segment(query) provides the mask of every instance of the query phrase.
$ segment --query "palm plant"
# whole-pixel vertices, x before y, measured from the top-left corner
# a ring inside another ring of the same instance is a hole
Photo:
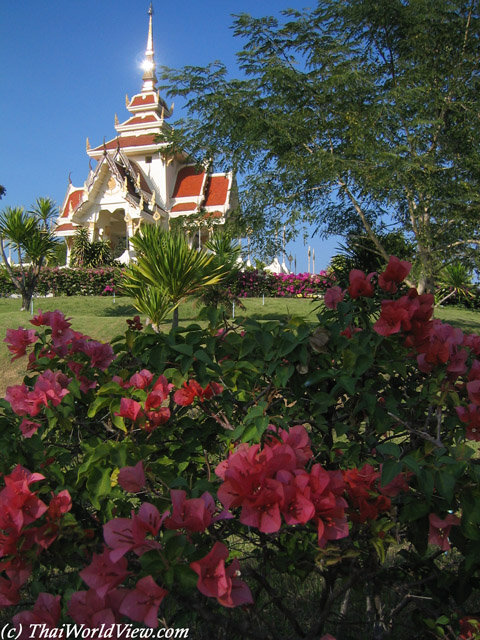
[[[453,296],[457,297],[461,301],[467,301],[475,296],[471,290],[473,286],[473,279],[469,267],[458,261],[456,261],[443,267],[438,280],[438,289],[436,297],[437,299],[436,306],[440,305]]]
[[[185,236],[180,232],[166,231],[157,226],[150,225],[143,228],[130,240],[137,254],[137,263],[129,266],[124,277],[123,287],[134,299],[134,306],[141,312],[148,316],[157,331],[161,322],[170,311],[174,311],[172,327],[178,326],[178,307],[186,297],[196,294],[206,287],[220,282],[229,271],[222,265],[215,264],[213,255],[189,247]]]
[[[211,306],[216,307],[223,304],[227,309],[231,307],[233,301],[239,306],[244,308],[240,299],[236,296],[231,294],[229,284],[234,282],[237,276],[239,269],[239,263],[241,259],[241,247],[229,231],[216,231],[212,236],[205,244],[205,248],[214,255],[214,263],[218,265],[223,265],[227,272],[226,276],[221,283],[207,288],[199,297],[200,301],[207,306]]]
[[[100,240],[92,241],[90,240],[87,228],[83,227],[78,227],[75,233],[70,259],[71,266],[76,267],[81,267],[92,268],[112,265],[114,261],[111,248],[108,242]]]
[[[7,271],[14,285],[22,297],[22,310],[28,309],[35,290],[41,268],[49,258],[54,256],[57,242],[51,230],[44,227],[40,219],[30,214],[26,213],[22,207],[11,208],[7,207],[0,215],[0,248]],[[20,272],[20,278],[18,278],[8,261],[5,250],[5,243],[9,243],[17,253]]]
[[[50,198],[39,197],[35,202],[31,209],[28,213],[39,219],[43,228],[48,229],[52,227],[52,223],[58,216],[59,212],[54,201]]]

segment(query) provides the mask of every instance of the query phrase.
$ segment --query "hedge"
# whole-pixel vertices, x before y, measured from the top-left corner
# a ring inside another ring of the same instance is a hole
[[[41,270],[36,292],[40,296],[51,294],[56,296],[93,295],[111,295],[114,289],[120,295],[120,282],[123,269],[119,267],[106,267],[91,269],[86,268],[46,267]],[[308,297],[323,294],[329,282],[326,272],[314,275],[308,274],[273,274],[256,270],[249,270],[242,272],[238,272],[238,278],[230,286],[230,293],[242,298],[249,297],[259,297],[263,295],[269,297]],[[5,297],[17,293],[4,266],[0,270],[0,296]],[[15,272],[20,276],[19,268],[14,268]]]

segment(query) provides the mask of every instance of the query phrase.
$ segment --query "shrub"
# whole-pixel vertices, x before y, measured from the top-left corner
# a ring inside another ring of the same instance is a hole
[[[205,330],[196,325],[159,335],[143,327],[135,317],[124,335],[105,346],[75,332],[58,311],[33,318],[34,329],[9,330],[7,341],[14,358],[28,354],[29,371],[23,384],[8,388],[0,423],[2,488],[0,492],[0,604],[17,625],[35,618],[53,627],[73,621],[91,627],[134,621],[147,628],[162,625],[189,627],[198,638],[338,637],[363,638],[466,638],[478,623],[478,596],[480,495],[477,444],[480,439],[480,338],[433,319],[433,297],[403,287],[411,265],[393,258],[379,277],[352,270],[346,291],[337,286],[327,289],[316,328],[297,320],[218,325],[218,312],[207,310],[210,326]]]
[[[49,267],[44,267],[40,272],[36,288],[37,295],[44,296],[51,293],[55,296],[97,295],[103,295],[107,285],[119,292],[122,271],[121,267],[104,267],[92,269],[81,268]],[[8,275],[4,267],[0,267],[0,296],[8,296],[15,292],[12,284],[8,280]],[[20,272],[14,266],[14,270],[20,277]]]

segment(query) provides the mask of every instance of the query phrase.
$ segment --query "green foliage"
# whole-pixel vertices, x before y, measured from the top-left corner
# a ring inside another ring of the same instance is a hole
[[[123,285],[124,290],[135,299],[136,308],[150,318],[153,325],[157,327],[169,311],[176,310],[182,301],[187,297],[198,293],[207,287],[218,283],[225,277],[227,270],[221,265],[215,263],[213,255],[190,247],[183,233],[179,231],[166,231],[155,225],[146,225],[130,240],[136,252],[136,263],[129,266],[125,273]]]
[[[444,303],[448,300],[453,297],[457,303],[463,303],[471,301],[474,297],[473,286],[473,279],[471,271],[468,266],[460,262],[454,262],[446,265],[442,270],[439,279],[439,287],[436,293],[437,302],[438,306]]]
[[[52,232],[39,215],[25,212],[23,208],[13,208],[7,207],[0,215],[0,246],[5,268],[14,286],[22,297],[22,310],[28,309],[36,287],[40,270],[44,263],[54,257],[57,244]],[[20,277],[16,278],[7,258],[5,247],[6,242],[15,250],[19,264]]]
[[[219,61],[204,68],[190,66],[180,70],[163,70],[163,79],[170,94],[185,97],[190,117],[165,133],[167,155],[186,147],[198,161],[214,159],[218,168],[239,170],[246,177],[240,191],[244,228],[254,230],[252,240],[268,247],[280,225],[287,223],[289,238],[301,230],[303,221],[317,226],[321,235],[346,234],[361,225],[386,261],[388,254],[377,236],[387,220],[414,241],[418,268],[416,275],[420,289],[431,289],[439,268],[454,253],[464,255],[472,254],[480,241],[478,228],[479,200],[478,151],[479,127],[478,55],[480,18],[477,4],[454,0],[423,1],[321,0],[309,11],[284,11],[281,18],[238,15],[232,28],[241,42],[238,57],[243,79],[233,79]]]
[[[479,338],[431,321],[431,296],[420,297],[393,279],[398,291],[385,294],[386,282],[372,278],[372,296],[359,295],[355,287],[321,306],[315,328],[294,317],[277,321],[247,320],[241,324],[225,323],[220,310],[205,308],[206,329],[197,324],[159,334],[133,320],[125,334],[112,341],[114,352],[70,331],[58,315],[35,319],[37,340],[21,331],[8,336],[15,356],[30,351],[30,369],[23,385],[9,390],[0,415],[0,470],[3,479],[18,463],[45,476],[34,489],[44,502],[65,489],[72,498],[71,509],[60,517],[48,548],[35,546],[47,530],[39,526],[30,548],[19,547],[32,568],[32,576],[22,583],[21,600],[5,609],[9,618],[32,604],[39,592],[62,596],[59,624],[71,622],[72,593],[89,589],[87,565],[108,543],[105,525],[122,528],[121,541],[129,542],[128,523],[144,504],[172,513],[172,490],[184,490],[186,499],[195,499],[180,517],[194,516],[208,491],[219,510],[225,471],[233,458],[242,472],[229,510],[233,517],[190,529],[186,524],[154,531],[154,520],[149,520],[145,545],[125,549],[124,559],[113,563],[129,565],[120,587],[131,594],[139,580],[149,577],[169,590],[159,616],[169,626],[188,626],[197,638],[210,637],[213,619],[219,636],[239,639],[264,637],[319,638],[327,634],[361,640],[374,634],[381,639],[458,638],[477,611],[478,594],[480,501],[476,419],[466,420],[466,413],[479,407],[478,376]],[[197,577],[190,567],[212,549],[214,542],[224,542],[240,564],[240,578],[250,585],[254,604],[227,609],[197,590]],[[142,486],[125,489],[121,474],[141,462],[146,475]],[[291,501],[290,520],[275,521],[276,490]],[[263,531],[242,513],[245,505],[264,514],[268,522]],[[319,491],[323,499],[315,503],[317,518],[294,519]],[[387,309],[395,308],[398,318],[385,322]],[[3,507],[14,493],[0,492]],[[262,492],[268,489],[270,502],[261,503]],[[121,623],[132,619],[115,611]]]
[[[84,227],[78,227],[75,233],[70,259],[70,266],[74,267],[93,268],[104,266],[113,266],[114,262],[110,245],[107,241],[98,240],[90,241],[88,230]]]
[[[329,265],[338,280],[344,285],[348,284],[348,274],[353,268],[361,269],[366,273],[379,272],[383,271],[388,261],[379,252],[375,245],[367,235],[353,233],[346,236],[345,244],[339,244],[337,249],[338,253],[333,256]],[[379,234],[378,237],[388,256],[394,255],[403,260],[413,262],[414,248],[412,244],[407,241],[402,233],[397,232]]]

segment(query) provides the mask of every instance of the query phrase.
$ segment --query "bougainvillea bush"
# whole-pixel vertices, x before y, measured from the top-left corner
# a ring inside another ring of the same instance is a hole
[[[403,284],[411,265],[392,257],[383,274],[351,271],[347,290],[335,285],[326,291],[316,327],[295,319],[283,322],[220,324],[221,312],[208,309],[208,329],[194,325],[162,335],[143,328],[139,317],[129,320],[125,335],[104,346],[74,331],[60,312],[39,313],[29,327],[9,330],[6,339],[13,358],[26,357],[28,370],[23,384],[8,388],[0,421],[0,616],[25,630],[32,621],[51,630],[73,622],[91,629],[123,622],[143,628],[188,628],[194,638],[477,638],[480,618],[479,577],[480,555],[480,338],[433,319],[433,296],[419,294]]]

